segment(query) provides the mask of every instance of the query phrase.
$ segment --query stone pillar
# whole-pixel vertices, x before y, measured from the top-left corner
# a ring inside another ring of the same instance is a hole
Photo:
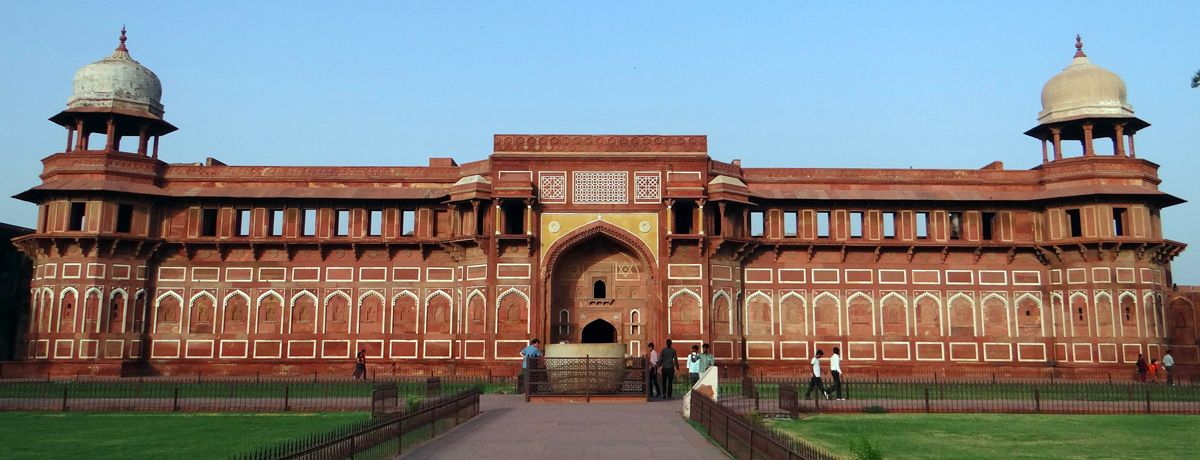
[[[1129,133],[1129,158],[1136,158],[1136,152],[1134,140],[1134,132]]]
[[[146,156],[149,138],[148,133],[148,127],[144,124],[140,129],[139,137],[139,141],[137,153],[142,156]]]
[[[526,235],[533,235],[532,229],[533,223],[532,204],[532,200],[526,198],[525,202],[526,206],[525,218],[525,222]]]
[[[1048,143],[1046,138],[1041,139],[1042,155],[1042,163],[1045,164],[1049,162],[1048,153]]]
[[[1086,157],[1095,156],[1093,137],[1093,125],[1089,123],[1082,124],[1083,134],[1083,141],[1084,156]]]
[[[1114,126],[1114,135],[1113,137],[1114,155],[1118,157],[1125,157],[1123,123],[1116,123]]]
[[[1055,160],[1060,160],[1064,157],[1062,156],[1061,139],[1061,128],[1050,128],[1052,134],[1053,150]]]
[[[72,151],[74,143],[73,144],[74,139],[75,127],[69,127],[67,131],[67,137],[66,148],[63,152],[68,152]]]
[[[107,123],[106,142],[105,151],[111,151],[115,149],[116,141],[116,134],[115,121],[110,117]]]
[[[673,214],[672,210],[673,200],[669,199],[665,201],[667,214],[666,220],[667,226],[666,230],[666,234],[669,235],[673,234]]]
[[[152,157],[155,159],[159,158],[158,157],[159,145],[159,141],[160,137],[156,135],[153,140],[153,152]]]
[[[705,234],[705,231],[704,206],[706,201],[702,199],[697,201],[698,207],[698,223],[697,221],[698,228],[698,232],[701,236]]]
[[[77,136],[76,142],[76,146],[75,150],[86,150],[86,144],[87,134],[84,130],[84,125],[83,120],[77,120],[76,125],[75,131]]]
[[[724,236],[729,234],[729,227],[726,216],[726,203],[722,201],[718,203],[718,217],[721,222],[719,235]]]
[[[501,207],[501,200],[494,200],[495,218],[495,224],[494,231],[495,235],[501,235],[501,216],[502,212]]]
[[[480,235],[481,230],[478,226],[479,220],[479,204],[480,204],[478,200],[471,200],[472,210],[472,220],[470,225],[471,233],[474,237]]]

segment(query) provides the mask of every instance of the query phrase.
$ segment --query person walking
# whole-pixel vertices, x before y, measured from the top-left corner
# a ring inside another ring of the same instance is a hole
[[[655,350],[655,346],[652,342],[647,345],[648,351],[645,355],[647,372],[647,392],[650,399],[662,398],[662,391],[659,385],[658,369],[659,365],[659,353]]]
[[[1135,366],[1136,366],[1137,379],[1141,382],[1145,383],[1147,379],[1148,369],[1148,365],[1143,355],[1139,352]]]
[[[699,379],[700,371],[699,369],[701,358],[699,351],[699,346],[693,345],[687,359],[686,363],[689,375],[689,389],[694,386]]]
[[[1174,373],[1173,369],[1174,365],[1174,360],[1171,354],[1171,350],[1167,349],[1164,354],[1162,358],[1162,364],[1164,368],[1166,376],[1166,385],[1174,385]]]
[[[830,369],[833,382],[833,391],[837,400],[843,400],[841,389],[841,369],[840,364],[841,360],[839,347],[834,347],[830,359]]]
[[[828,392],[824,388],[822,384],[821,375],[820,359],[824,354],[823,350],[818,349],[811,361],[812,369],[812,374],[808,388],[803,398],[808,399],[814,389],[819,390],[824,396],[826,400],[830,399]]]
[[[1157,384],[1159,381],[1160,375],[1162,374],[1161,365],[1157,359],[1151,359],[1148,370],[1149,376],[1149,382]]]
[[[673,388],[678,361],[678,356],[676,351],[672,346],[672,340],[667,339],[664,348],[661,352],[659,358],[659,371],[661,374],[661,391],[665,399],[673,399]]]
[[[541,357],[543,355],[538,347],[540,341],[536,337],[530,341],[528,346],[523,349],[520,353],[523,358],[522,369],[528,369],[531,362],[536,359]]]
[[[356,380],[366,379],[366,360],[365,349],[361,349],[356,355],[355,368],[353,374],[353,378]]]
[[[699,371],[701,375],[714,365],[715,361],[713,356],[710,351],[710,345],[705,342],[702,346],[701,359]]]

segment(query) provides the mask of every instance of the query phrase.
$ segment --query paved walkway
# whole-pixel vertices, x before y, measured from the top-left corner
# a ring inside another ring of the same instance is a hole
[[[643,403],[572,404],[564,403],[526,403],[520,395],[482,395],[481,400],[481,415],[401,457],[407,459],[511,459],[542,458],[652,460],[657,459],[728,459],[724,452],[710,443],[681,417],[682,402],[678,400]]]

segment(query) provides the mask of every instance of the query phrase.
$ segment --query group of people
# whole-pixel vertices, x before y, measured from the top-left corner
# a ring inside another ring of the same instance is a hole
[[[839,347],[834,347],[832,356],[830,358],[830,372],[833,382],[833,388],[826,388],[822,382],[821,359],[824,355],[824,351],[818,348],[811,361],[811,375],[809,385],[804,397],[806,400],[810,397],[815,389],[823,395],[826,400],[831,399],[831,391],[838,400],[843,400],[841,389],[841,359]]]
[[[1169,349],[1167,349],[1162,357],[1161,363],[1158,359],[1151,359],[1148,364],[1143,354],[1139,353],[1135,366],[1138,381],[1145,383],[1158,383],[1164,378],[1167,385],[1174,385],[1174,360]]]
[[[648,343],[645,357],[647,364],[647,386],[649,397],[653,399],[673,399],[673,390],[676,373],[679,368],[679,357],[677,352],[673,347],[673,341],[668,339],[662,352],[656,351],[654,343]],[[689,387],[695,385],[703,373],[713,366],[715,360],[711,353],[709,344],[705,343],[701,346],[693,345],[689,354],[686,358],[686,367],[689,377]]]

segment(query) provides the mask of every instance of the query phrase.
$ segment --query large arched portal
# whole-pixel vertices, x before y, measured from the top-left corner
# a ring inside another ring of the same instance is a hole
[[[581,332],[581,343],[615,343],[617,336],[616,328],[610,323],[601,319],[596,319],[584,326]]]
[[[643,259],[627,244],[602,232],[566,248],[553,262],[549,298],[550,338],[552,342],[587,343],[625,343],[631,353],[639,353],[651,332],[648,323],[657,304],[650,298],[654,296],[650,275]]]

